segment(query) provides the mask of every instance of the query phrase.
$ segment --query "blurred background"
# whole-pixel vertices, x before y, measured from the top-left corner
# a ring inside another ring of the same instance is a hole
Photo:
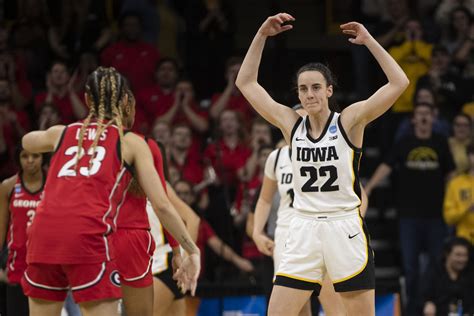
[[[339,24],[352,20],[361,22],[402,67],[410,79],[410,86],[390,111],[366,128],[360,176],[369,194],[369,206],[366,219],[375,253],[378,315],[421,314],[431,302],[456,315],[473,313],[474,285],[470,252],[474,239],[474,163],[466,151],[473,137],[472,120],[474,113],[474,0],[238,0],[0,0],[0,180],[17,173],[13,154],[23,135],[32,129],[45,129],[56,124],[67,124],[85,117],[87,113],[83,97],[86,77],[98,66],[113,66],[128,79],[135,95],[137,112],[134,130],[157,140],[165,146],[169,177],[177,192],[203,218],[199,243],[205,258],[197,300],[190,304],[203,315],[225,314],[233,315],[265,313],[265,298],[269,295],[273,270],[270,259],[260,254],[245,231],[262,179],[265,159],[281,138],[281,133],[261,119],[236,89],[234,82],[243,57],[254,35],[267,16],[286,11],[296,18],[294,29],[267,41],[258,79],[277,101],[291,107],[298,103],[295,87],[295,72],[303,64],[314,61],[328,64],[338,80],[332,102],[340,110],[353,102],[365,99],[387,81],[382,71],[365,47],[351,45],[339,30]],[[450,183],[470,171],[472,181],[462,185]],[[457,257],[452,254],[457,248],[461,254]]]

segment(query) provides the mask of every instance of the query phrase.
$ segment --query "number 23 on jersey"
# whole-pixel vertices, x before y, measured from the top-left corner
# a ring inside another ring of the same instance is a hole
[[[95,155],[91,159],[91,167],[80,167],[78,171],[80,175],[85,176],[91,176],[95,174],[100,170],[101,164],[105,157],[106,153],[106,149],[101,146],[97,146],[94,151],[92,147],[87,150],[87,155],[90,156]],[[66,149],[64,153],[67,156],[71,156],[71,159],[66,162],[63,166],[58,173],[58,177],[63,177],[68,176],[72,177],[77,176],[75,165],[77,160],[78,152],[78,146],[73,146]],[[80,160],[84,155],[85,150],[82,150]]]

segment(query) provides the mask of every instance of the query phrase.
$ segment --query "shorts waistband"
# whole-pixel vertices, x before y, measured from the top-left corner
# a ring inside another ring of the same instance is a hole
[[[310,212],[302,210],[296,210],[295,215],[296,216],[301,218],[319,221],[325,221],[340,220],[346,218],[355,217],[359,217],[359,210],[358,208],[353,210],[348,211],[326,212]]]

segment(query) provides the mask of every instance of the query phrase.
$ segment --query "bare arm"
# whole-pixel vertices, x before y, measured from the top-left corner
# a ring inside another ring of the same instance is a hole
[[[240,269],[244,271],[249,272],[253,270],[253,267],[250,261],[240,256],[230,247],[226,244],[216,235],[215,235],[209,239],[208,242],[209,247],[217,254],[224,258],[226,260],[231,262]]]
[[[269,17],[262,25],[255,36],[249,48],[241,67],[236,80],[236,84],[242,93],[257,112],[261,115],[269,122],[281,130],[286,140],[289,142],[291,131],[299,116],[295,111],[275,101],[257,81],[258,71],[265,42],[268,36],[274,36],[293,27],[290,25],[281,25],[282,23],[295,20],[294,18],[287,14],[282,13]]]
[[[383,163],[379,165],[374,173],[365,187],[365,189],[367,196],[370,196],[371,192],[373,189],[375,187],[384,179],[391,173],[392,169],[389,165]]]
[[[55,150],[58,143],[60,139],[61,135],[65,128],[65,126],[61,125],[55,125],[44,131],[33,131],[23,136],[22,141],[22,145],[24,149],[30,152],[35,153],[39,153],[52,152]]]
[[[208,121],[204,118],[195,113],[189,104],[190,103],[185,103],[183,106],[183,112],[189,120],[192,127],[196,130],[202,133],[206,132],[208,130],[209,126]]]
[[[361,23],[351,22],[340,26],[344,33],[355,37],[349,39],[349,42],[360,45],[365,45],[370,51],[381,67],[389,82],[383,86],[365,101],[358,102],[351,105],[344,110],[341,115],[341,122],[348,133],[349,138],[357,145],[362,145],[362,136],[363,130],[367,124],[383,114],[388,110],[405,90],[408,87],[409,81],[406,75],[398,64],[390,55],[370,34]]]
[[[130,133],[124,137],[126,147],[124,149],[124,158],[136,167],[137,174],[139,183],[150,201],[155,212],[163,225],[189,254],[199,254],[199,250],[192,240],[176,210],[170,201],[162,185],[154,165],[152,155],[145,140],[134,134]]]
[[[9,210],[9,195],[13,188],[17,178],[16,174],[15,176],[9,178],[3,181],[0,185],[0,245],[4,245],[6,235],[8,226],[10,213]]]
[[[361,204],[359,208],[360,212],[362,217],[365,217],[366,211],[367,213],[368,205],[369,203],[367,194],[364,188],[361,184]]]
[[[148,145],[144,139],[132,133],[128,133],[124,138],[123,155],[124,160],[135,167],[138,181],[150,201],[155,213],[162,224],[180,244],[189,255],[178,269],[174,276],[183,291],[190,290],[193,296],[196,289],[200,268],[200,252],[198,248],[187,231],[185,226],[169,199],[165,191],[155,168],[153,158]]]
[[[215,120],[217,120],[220,114],[227,106],[229,100],[232,95],[233,92],[236,88],[235,83],[237,74],[238,73],[233,71],[227,74],[227,84],[225,89],[223,92],[210,108],[210,116]]]
[[[87,111],[84,104],[83,103],[80,99],[75,91],[71,90],[69,93],[69,95],[74,115],[77,119],[82,119],[86,117],[87,115]]]
[[[178,212],[181,217],[185,223],[188,231],[193,240],[196,241],[198,237],[199,226],[200,220],[199,216],[182,200],[178,196],[171,185],[167,182],[167,188],[168,196],[171,202]]]
[[[259,251],[268,256],[272,255],[274,246],[274,242],[264,233],[264,228],[269,216],[271,208],[273,197],[277,189],[277,182],[271,179],[266,176],[264,176],[263,182],[260,194],[257,202],[255,211],[253,232],[252,236],[254,241],[258,247]]]

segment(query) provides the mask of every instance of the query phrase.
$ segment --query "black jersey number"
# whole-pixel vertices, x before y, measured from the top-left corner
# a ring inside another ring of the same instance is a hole
[[[290,197],[291,201],[289,206],[292,207],[293,207],[294,199],[294,191],[293,189],[289,189],[287,192],[287,193]]]
[[[338,177],[337,172],[337,168],[334,166],[328,165],[330,166],[323,166],[319,168],[319,173],[317,168],[313,166],[305,166],[300,168],[300,175],[303,177],[309,176],[309,178],[306,182],[302,187],[302,192],[330,192],[339,190],[339,186],[334,184]],[[330,176],[321,187],[314,185],[318,178],[318,172],[319,176],[323,177]]]

